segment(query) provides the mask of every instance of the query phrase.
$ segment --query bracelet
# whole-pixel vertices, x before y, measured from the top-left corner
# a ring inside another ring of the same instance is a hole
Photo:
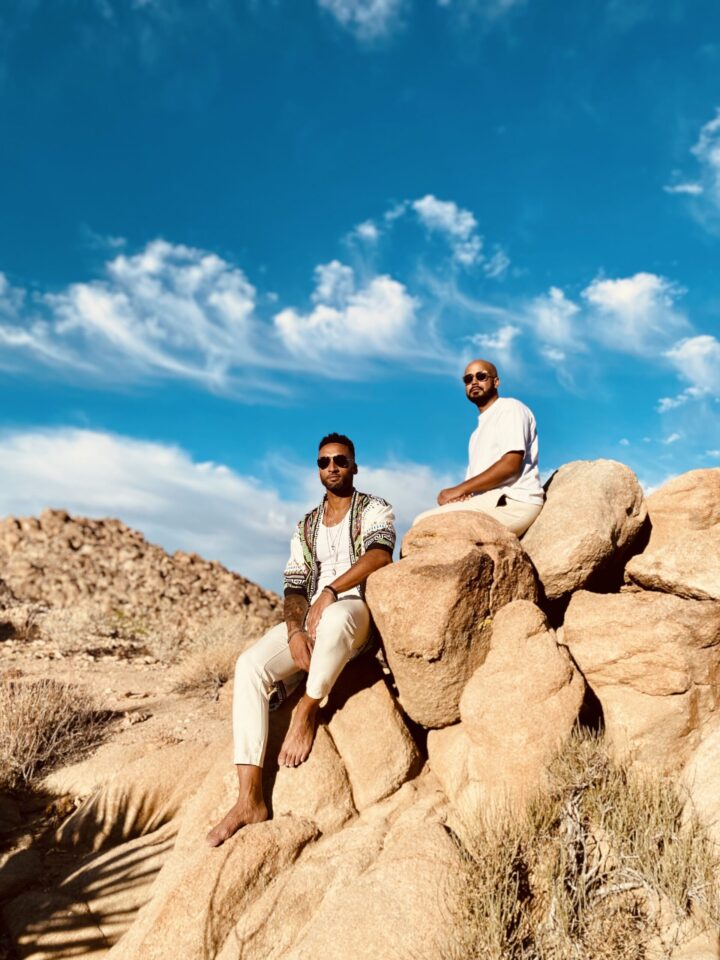
[[[297,627],[291,631],[288,635],[287,639],[288,643],[296,633],[302,633],[306,632],[304,628],[302,627]]]
[[[323,588],[328,591],[333,595],[335,601],[339,600],[338,599],[338,592],[330,585],[328,585]]]

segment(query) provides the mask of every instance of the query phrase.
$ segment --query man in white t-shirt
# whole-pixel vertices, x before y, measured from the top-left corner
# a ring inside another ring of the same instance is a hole
[[[268,819],[268,811],[262,793],[262,771],[268,739],[268,725],[271,697],[281,702],[307,673],[305,692],[297,706],[277,759],[282,766],[297,766],[309,757],[315,738],[319,708],[347,663],[368,648],[371,637],[371,615],[363,598],[365,582],[371,573],[391,562],[395,541],[394,516],[391,506],[383,499],[356,491],[353,480],[358,471],[353,442],[345,435],[333,433],[321,439],[317,461],[320,480],[326,491],[323,501],[300,521],[291,540],[291,554],[284,573],[284,622],[272,628],[238,658],[235,673],[233,701],[234,760],[238,779],[238,800],[206,837],[210,846],[219,846],[242,827]]]
[[[439,507],[426,511],[415,518],[414,524],[427,517],[451,511],[475,510],[488,514],[520,537],[538,517],[544,503],[544,493],[538,470],[538,443],[536,423],[532,412],[519,400],[498,396],[499,379],[496,367],[487,360],[474,360],[467,365],[463,378],[467,399],[479,409],[479,423],[469,440],[469,460],[465,480],[455,486],[441,490],[437,498]]]

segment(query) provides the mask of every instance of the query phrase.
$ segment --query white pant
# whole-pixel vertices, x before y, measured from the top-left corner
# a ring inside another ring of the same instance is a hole
[[[475,511],[482,512],[494,518],[519,537],[529,528],[541,511],[543,505],[522,502],[503,495],[499,490],[492,490],[470,497],[469,499],[436,507],[420,514],[413,520],[413,526],[425,518],[449,512],[460,511]],[[501,506],[497,503],[502,497],[505,501]]]
[[[276,682],[287,680],[301,672],[293,660],[289,649],[286,624],[282,623],[272,628],[238,658],[235,672],[233,706],[234,763],[263,766],[268,736],[269,699]],[[359,653],[367,641],[370,627],[370,615],[367,605],[361,599],[349,598],[332,603],[324,612],[318,626],[306,684],[306,694],[320,701],[327,696],[347,662]]]

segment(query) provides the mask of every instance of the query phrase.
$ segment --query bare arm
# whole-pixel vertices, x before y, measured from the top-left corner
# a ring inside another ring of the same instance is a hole
[[[288,632],[290,653],[295,663],[300,670],[309,670],[310,658],[312,651],[312,643],[304,624],[309,605],[305,596],[297,593],[290,593],[285,596],[283,613]]]
[[[505,454],[498,460],[483,472],[455,486],[441,490],[436,501],[441,505],[457,500],[463,499],[471,495],[488,491],[502,486],[519,475],[524,457],[524,451],[512,451]]]

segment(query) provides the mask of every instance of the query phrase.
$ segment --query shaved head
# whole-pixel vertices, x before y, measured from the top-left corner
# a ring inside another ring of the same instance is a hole
[[[467,364],[465,372],[473,372],[476,370],[484,370],[490,374],[493,378],[498,378],[498,371],[494,364],[489,361],[482,359],[476,359],[471,361]]]

